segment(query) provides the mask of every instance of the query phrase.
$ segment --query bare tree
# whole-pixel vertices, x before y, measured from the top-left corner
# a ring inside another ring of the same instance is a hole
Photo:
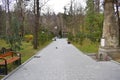
[[[24,34],[24,21],[25,17],[24,19],[25,15],[24,16],[25,12],[25,5],[23,0],[16,0],[17,5],[15,9],[17,13],[16,16],[19,16],[17,17],[20,22],[20,32],[19,32],[22,37]]]
[[[6,8],[5,6],[6,12],[6,34],[7,36],[12,35],[11,31],[10,30],[10,26],[11,18],[10,14],[10,10],[9,6],[10,8],[9,4],[9,0],[5,0],[5,4]]]
[[[50,0],[44,1],[44,3],[40,5],[39,0],[34,0],[34,11],[35,17],[35,21],[34,32],[33,30],[34,34],[34,39],[33,44],[34,44],[33,48],[36,49],[38,48],[38,32],[39,28],[38,28],[40,25],[39,20],[40,22],[40,17],[41,9],[44,5],[45,7],[45,4]]]
[[[2,9],[0,4],[0,36],[2,32],[1,29],[2,31]]]
[[[34,40],[33,44],[34,44],[33,48],[36,49],[38,48],[38,32],[39,20],[40,15],[39,8],[40,10],[39,5],[39,0],[34,0],[35,4],[33,5],[37,5],[34,7],[37,7],[33,9],[35,9],[34,13],[35,11],[35,20],[34,33]]]
[[[95,4],[94,2],[95,6],[95,12],[99,13],[100,11],[100,0],[94,0]]]

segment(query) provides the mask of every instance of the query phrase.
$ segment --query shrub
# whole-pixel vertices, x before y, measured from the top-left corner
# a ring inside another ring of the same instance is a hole
[[[33,35],[29,34],[24,36],[26,42],[29,42],[33,40]]]

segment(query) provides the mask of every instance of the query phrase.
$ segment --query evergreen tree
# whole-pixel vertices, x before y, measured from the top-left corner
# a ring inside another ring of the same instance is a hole
[[[87,0],[86,4],[87,2],[86,13],[86,28],[89,32],[90,33],[94,31],[94,27],[93,29],[94,25],[93,21],[95,21],[95,16],[94,5],[94,1],[92,0]]]
[[[20,31],[19,32],[20,28],[20,24],[16,17],[12,17],[12,21],[11,26],[12,24],[11,29],[11,35],[7,36],[7,41],[10,46],[11,49],[15,51],[19,51],[21,48],[22,43],[21,45],[22,38],[19,33]]]
[[[95,5],[94,0],[87,0],[86,4],[87,2],[86,13],[86,18],[85,19],[86,23],[86,27],[87,39],[88,37],[91,41],[95,42],[97,40],[98,41],[100,39],[102,31],[103,18],[103,14],[101,13],[97,13],[99,12],[95,10]]]

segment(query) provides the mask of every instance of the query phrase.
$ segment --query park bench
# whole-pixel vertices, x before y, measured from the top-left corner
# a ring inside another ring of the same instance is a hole
[[[13,63],[19,65],[21,64],[21,54],[16,52],[10,51],[11,52],[7,52],[3,54],[0,54],[0,72],[3,74],[7,75],[8,73],[8,64]]]

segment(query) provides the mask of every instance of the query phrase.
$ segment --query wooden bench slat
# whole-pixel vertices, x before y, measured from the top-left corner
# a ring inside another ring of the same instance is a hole
[[[0,54],[0,66],[4,66],[5,68],[5,74],[7,74],[7,64],[13,63],[14,62],[18,60],[18,63],[16,63],[20,65],[21,63],[21,54],[20,53],[12,52],[7,52],[3,54]]]
[[[20,59],[19,57],[12,57],[12,58],[7,60],[7,64],[12,63]]]
[[[9,59],[7,59],[7,64],[12,63],[20,59],[20,57],[13,57]],[[0,62],[0,65],[5,65],[5,61],[1,61],[3,62]]]
[[[5,57],[14,55],[13,54],[13,52],[7,52],[3,54],[0,54],[0,57]]]

